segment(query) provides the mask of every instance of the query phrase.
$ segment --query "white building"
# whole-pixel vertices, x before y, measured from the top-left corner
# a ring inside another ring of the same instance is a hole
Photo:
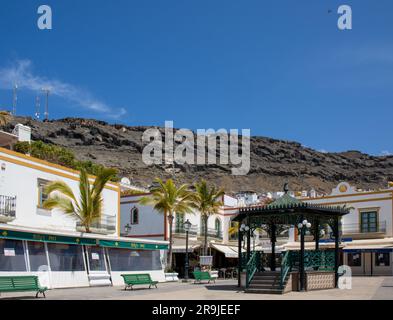
[[[136,195],[121,196],[121,216],[120,229],[125,230],[128,224],[128,230],[127,234],[122,231],[122,236],[137,237],[153,239],[168,240],[169,234],[169,224],[166,218],[163,214],[158,212],[150,206],[144,206],[139,204],[140,197],[149,196],[149,192]],[[224,194],[223,201],[224,205],[217,214],[211,215],[208,220],[208,238],[210,250],[218,251],[227,258],[237,258],[237,240],[230,238],[229,233],[232,223],[232,219],[238,214],[237,199]],[[185,254],[185,237],[184,222],[189,220],[192,225],[189,235],[189,251],[201,252],[204,232],[202,218],[200,212],[194,211],[195,212],[182,215],[175,214],[172,227],[174,239],[173,250],[175,254]],[[179,257],[179,266],[183,266],[183,257]]]
[[[302,199],[308,202],[332,206],[341,206],[345,205],[351,209],[349,214],[344,216],[342,222],[342,234],[344,257],[343,255],[344,264],[349,265],[352,269],[353,274],[364,275],[393,275],[393,188],[391,187],[386,189],[373,191],[365,191],[359,190],[345,182],[341,182],[337,187],[332,190],[331,194],[322,197]]]
[[[165,281],[162,261],[168,242],[120,237],[120,186],[115,183],[108,183],[103,192],[103,218],[92,225],[92,233],[86,234],[82,226],[74,218],[59,211],[43,209],[42,204],[46,198],[44,187],[48,182],[60,180],[66,182],[77,196],[79,192],[79,172],[9,150],[0,148],[0,275],[39,275],[41,284],[53,288],[98,285],[123,285],[121,273],[150,273],[153,279]],[[9,139],[8,134],[3,140]]]

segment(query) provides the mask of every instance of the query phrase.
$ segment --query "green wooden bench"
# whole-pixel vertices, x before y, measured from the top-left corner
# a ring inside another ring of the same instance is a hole
[[[0,276],[0,292],[15,292],[32,291],[36,291],[36,299],[41,292],[45,298],[45,291],[49,289],[46,287],[41,287],[39,284],[38,276]]]
[[[215,283],[215,278],[211,277],[210,273],[209,272],[201,271],[194,271],[193,274],[195,279],[194,283],[199,282],[200,284],[202,280],[208,280],[208,282],[209,284],[211,280],[212,281]]]
[[[157,285],[158,281],[153,281],[150,276],[150,274],[122,274],[123,279],[125,284],[125,289],[126,291],[129,286],[133,291],[133,285],[138,285],[149,284],[149,289],[154,285],[157,289]]]

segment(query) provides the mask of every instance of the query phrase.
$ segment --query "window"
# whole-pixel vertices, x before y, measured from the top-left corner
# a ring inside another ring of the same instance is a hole
[[[161,265],[160,254],[160,250],[149,251],[151,250],[134,250],[124,249],[110,248],[108,250],[111,268],[112,271],[143,271],[160,270],[162,269]]]
[[[48,243],[48,249],[50,265],[52,271],[85,271],[82,250],[82,246],[75,245],[61,244]]]
[[[134,206],[131,210],[131,223],[132,225],[139,224],[139,210],[138,208]]]
[[[99,247],[94,246],[92,247],[88,246],[87,249],[88,258],[89,264],[89,269],[92,271],[106,271],[104,249]]]
[[[29,257],[30,265],[30,270],[32,271],[47,270],[42,268],[48,266],[47,255],[46,257],[45,247],[44,243],[38,242],[29,242],[31,241],[27,242],[28,246]]]
[[[220,237],[221,233],[221,222],[219,218],[216,218],[215,223],[215,229],[216,237]]]
[[[388,253],[380,253],[376,252],[375,255],[375,265],[378,266],[390,266],[390,254]]]
[[[360,267],[361,265],[361,253],[349,253],[347,254],[348,260],[348,265],[351,266],[356,267]]]
[[[0,271],[27,271],[24,249],[22,241],[10,240],[6,240],[0,239]]]
[[[49,181],[41,179],[38,179],[38,206],[39,208],[43,208],[43,203],[48,199],[48,195],[45,192],[45,188]]]
[[[377,219],[378,215],[378,211],[364,211],[360,213],[361,232],[364,233],[373,232],[377,232],[378,230],[377,225],[378,221]]]
[[[175,228],[175,232],[180,233],[184,232],[184,214],[176,213]]]

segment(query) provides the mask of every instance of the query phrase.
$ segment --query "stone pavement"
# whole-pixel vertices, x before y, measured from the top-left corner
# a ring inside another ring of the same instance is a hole
[[[291,292],[284,295],[245,294],[244,292],[238,291],[235,280],[219,280],[212,284],[198,284],[177,282],[173,283],[158,283],[158,289],[148,289],[144,286],[138,286],[132,291],[124,291],[124,287],[95,287],[64,289],[56,289],[47,291],[46,300],[52,299],[57,300],[105,300],[109,299],[120,300],[208,300],[317,300],[326,299],[330,300],[385,299],[393,300],[393,277],[354,277],[352,280],[352,290],[344,290],[336,289],[305,292]],[[0,300],[5,299],[34,299],[34,292],[22,293],[1,293]]]

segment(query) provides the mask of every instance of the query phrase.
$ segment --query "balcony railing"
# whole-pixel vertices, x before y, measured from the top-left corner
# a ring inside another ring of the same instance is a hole
[[[174,234],[185,235],[186,233],[183,225],[176,225],[175,227],[174,225],[172,229]],[[198,230],[197,226],[192,226],[189,232],[189,235],[197,235],[198,231]]]
[[[208,237],[213,238],[222,239],[222,232],[221,230],[211,229],[209,228],[207,232]],[[189,232],[190,237],[191,236],[196,236],[203,237],[204,235],[204,230],[202,230],[196,226],[192,226]],[[186,233],[183,226],[174,226],[172,230],[175,235],[180,235],[185,236]]]
[[[103,217],[102,217],[101,221],[94,222],[90,224],[90,231],[94,233],[105,234],[110,234],[115,232],[116,230],[116,218],[113,216],[105,216]],[[76,225],[76,229],[79,231],[85,232],[85,228],[80,221],[77,221]]]
[[[213,229],[209,228],[207,231],[207,236],[213,238],[222,239],[223,237],[222,232],[221,230]],[[202,237],[204,237],[205,233],[206,232],[202,229],[199,234]]]
[[[12,197],[8,196],[0,195],[0,222],[8,222],[14,220],[16,217],[16,197]]]
[[[386,233],[386,221],[380,221],[379,223],[375,224],[343,224],[342,227],[342,231],[343,235],[350,234],[357,234],[378,233]]]

